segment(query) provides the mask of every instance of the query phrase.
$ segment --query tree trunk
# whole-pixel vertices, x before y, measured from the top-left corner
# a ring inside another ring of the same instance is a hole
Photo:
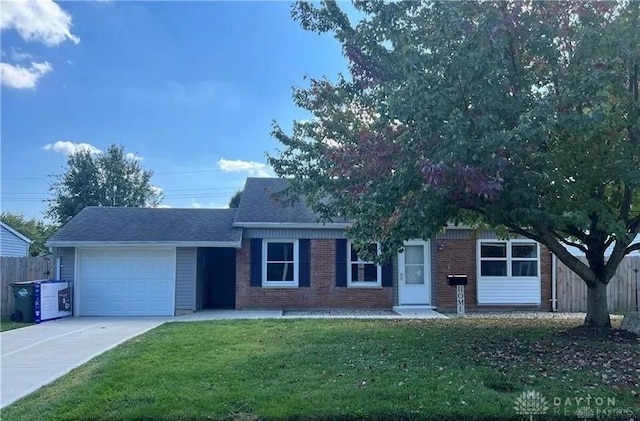
[[[607,284],[597,280],[594,287],[588,286],[587,293],[587,312],[584,324],[586,326],[601,328],[611,328],[611,325],[607,302]]]

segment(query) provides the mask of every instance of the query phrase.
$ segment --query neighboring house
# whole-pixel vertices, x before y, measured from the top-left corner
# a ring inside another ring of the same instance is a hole
[[[271,195],[286,188],[287,180],[248,178],[238,209],[167,209],[87,207],[52,236],[47,245],[55,248],[61,260],[61,278],[75,282],[75,314],[83,316],[148,315],[174,315],[212,308],[263,309],[421,307],[425,308],[456,309],[455,287],[447,285],[447,275],[467,274],[466,303],[468,308],[487,308],[550,309],[551,255],[543,246],[525,239],[500,241],[490,232],[476,233],[469,229],[451,228],[431,239],[407,241],[403,252],[383,266],[361,260],[344,234],[347,222],[319,224],[314,214],[301,201],[288,207],[275,201]]]
[[[3,222],[0,222],[0,256],[5,257],[24,257],[29,255],[29,247],[32,242],[31,240]]]

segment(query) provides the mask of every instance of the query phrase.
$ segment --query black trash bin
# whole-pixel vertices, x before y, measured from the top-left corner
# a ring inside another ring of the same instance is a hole
[[[33,323],[35,320],[35,283],[31,282],[20,282],[11,284],[15,300],[15,311],[10,317],[12,321],[18,322]]]

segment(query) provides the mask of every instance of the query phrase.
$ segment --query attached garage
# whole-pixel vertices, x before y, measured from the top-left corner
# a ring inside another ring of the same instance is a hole
[[[80,316],[170,316],[174,314],[176,249],[156,248],[86,248],[77,250],[77,263],[76,290],[77,309]]]
[[[240,248],[242,241],[242,228],[233,228],[236,209],[178,209],[119,207],[86,207],[48,240],[47,244],[59,257],[58,277],[72,283],[74,290],[74,316],[170,316],[190,313],[200,308],[204,282],[202,278],[198,279],[198,257],[200,248]],[[235,270],[235,258],[232,263]]]

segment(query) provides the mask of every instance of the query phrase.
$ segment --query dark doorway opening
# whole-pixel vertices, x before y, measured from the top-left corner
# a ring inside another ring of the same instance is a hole
[[[199,309],[235,309],[236,267],[236,249],[232,248],[200,248],[198,251],[199,287],[200,296]]]

